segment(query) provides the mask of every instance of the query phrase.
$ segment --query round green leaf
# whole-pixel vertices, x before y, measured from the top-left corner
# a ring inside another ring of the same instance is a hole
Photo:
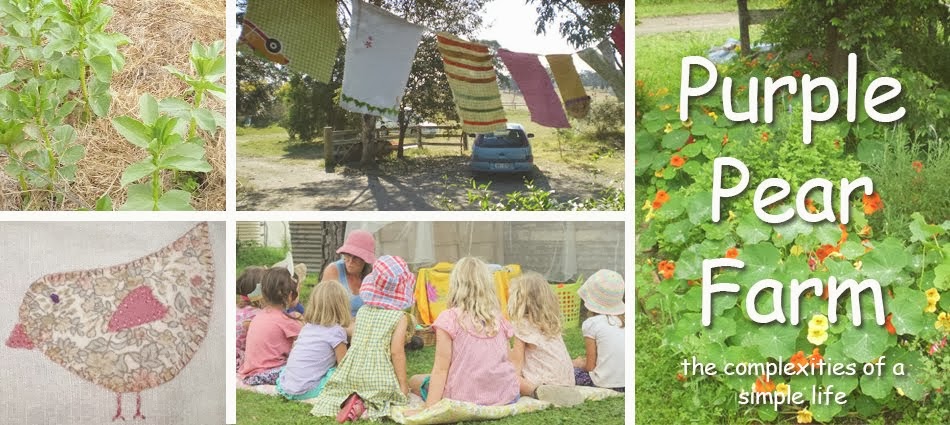
[[[901,244],[894,239],[890,238],[876,245],[875,248],[870,252],[864,255],[862,259],[863,265],[862,270],[865,276],[877,280],[883,286],[887,286],[900,277],[902,273],[902,269],[908,265],[911,259]]]
[[[759,220],[755,215],[750,214],[743,217],[740,221],[736,229],[736,232],[745,245],[752,245],[769,239],[772,230],[770,225]]]
[[[786,324],[776,324],[763,325],[759,327],[756,341],[756,345],[760,353],[764,357],[769,357],[777,359],[781,357],[786,359],[795,352],[795,342],[800,329]]]
[[[855,327],[849,323],[842,334],[841,341],[846,349],[845,354],[859,363],[866,363],[878,357],[887,349],[888,333],[883,327],[878,326],[872,322],[863,322],[861,327]]]
[[[927,304],[926,296],[922,292],[903,287],[893,287],[894,299],[886,299],[888,311],[892,314],[891,318],[891,322],[897,333],[901,335],[906,334],[917,335],[931,324],[926,316],[924,309]]]

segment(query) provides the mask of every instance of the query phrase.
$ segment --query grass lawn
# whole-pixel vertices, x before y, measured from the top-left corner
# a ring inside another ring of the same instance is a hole
[[[738,11],[736,1],[732,0],[637,0],[635,5],[637,18],[664,16],[669,16],[734,12]],[[782,0],[749,0],[748,5],[749,10],[781,8]]]
[[[310,415],[311,404],[285,401],[281,398],[264,395],[242,390],[237,390],[237,420],[239,424],[335,424],[335,418],[319,418]],[[624,397],[588,402],[572,408],[552,408],[539,412],[515,416],[485,423],[494,424],[526,425],[531,424],[563,424],[596,423],[603,425],[614,424],[622,424],[624,420]],[[407,368],[409,376],[430,372],[434,357],[435,347],[431,346],[420,350],[407,352]],[[565,330],[564,340],[572,357],[583,355],[584,345],[579,328]],[[309,288],[304,290],[309,296]]]

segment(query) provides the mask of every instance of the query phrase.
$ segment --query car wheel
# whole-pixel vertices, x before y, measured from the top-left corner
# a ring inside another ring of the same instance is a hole
[[[269,52],[274,53],[279,53],[282,49],[282,45],[279,40],[273,38],[269,38],[266,43],[266,48]]]

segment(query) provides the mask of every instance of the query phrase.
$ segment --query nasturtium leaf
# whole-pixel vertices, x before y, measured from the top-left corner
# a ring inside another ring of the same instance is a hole
[[[674,271],[674,276],[678,279],[685,279],[689,280],[702,278],[702,262],[705,258],[697,253],[695,247],[691,247],[684,251],[676,261],[676,268]]]
[[[743,281],[749,281],[753,282],[767,278],[776,278],[772,275],[778,267],[781,257],[779,250],[769,243],[760,243],[758,244],[745,246],[740,251],[738,259],[745,262],[744,268],[739,272]]]
[[[925,294],[919,291],[904,287],[894,287],[892,290],[894,295],[894,299],[886,299],[887,310],[892,314],[891,318],[891,322],[895,329],[897,334],[901,335],[905,334],[918,335],[920,331],[924,330],[930,323],[925,315],[924,309],[927,304],[927,300]]]
[[[815,234],[820,244],[827,244],[836,245],[840,239],[842,233],[837,224],[825,222],[823,222],[813,225]]]
[[[721,343],[736,333],[736,321],[728,317],[715,317],[709,327],[703,327],[701,334],[709,340],[717,343]]]
[[[832,401],[827,404],[813,404],[808,407],[812,414],[814,420],[818,422],[829,422],[842,410],[842,406]]]
[[[909,254],[905,250],[901,243],[892,238],[886,240],[877,244],[873,250],[865,255],[862,259],[863,266],[862,271],[865,276],[875,279],[883,286],[889,286],[893,281],[903,278],[902,273],[902,269],[909,264],[911,259]]]
[[[680,150],[679,154],[684,157],[691,158],[698,156],[701,152],[704,145],[704,143],[693,143],[685,146]]]
[[[913,221],[908,225],[912,235],[911,242],[927,241],[931,240],[936,235],[940,235],[945,233],[944,229],[937,225],[928,224],[919,212],[914,212],[911,216]]]
[[[667,225],[662,234],[665,240],[674,244],[681,244],[686,242],[688,234],[695,226],[687,220],[684,219]]]
[[[876,399],[883,399],[888,396],[893,392],[895,379],[889,368],[889,362],[885,361],[881,376],[877,376],[876,367],[874,373],[866,375],[862,373],[859,379],[862,393]]]
[[[880,403],[872,398],[865,395],[857,395],[853,401],[855,410],[861,417],[868,418],[876,416],[880,413],[882,406]]]
[[[710,192],[702,192],[691,195],[686,202],[686,211],[690,221],[694,226],[711,220],[711,210],[712,212],[711,202],[712,196]]]
[[[903,392],[905,396],[915,401],[921,401],[930,390],[927,384],[927,372],[924,368],[924,359],[920,352],[907,350],[896,347],[892,347],[886,352],[887,368],[889,373],[894,376],[894,387],[899,389]],[[904,366],[903,375],[893,375],[894,366],[901,362]]]
[[[864,255],[865,253],[865,247],[858,242],[849,240],[842,245],[839,251],[845,258],[849,260],[853,260]]]
[[[190,211],[195,209],[190,205],[191,198],[191,194],[185,191],[179,190],[170,190],[162,195],[158,203],[159,210],[164,211]]]
[[[859,363],[866,363],[880,356],[886,350],[888,341],[888,332],[882,327],[877,325],[876,323],[864,321],[860,327],[856,327],[849,323],[841,335],[841,341],[846,348],[845,354]]]
[[[665,203],[660,209],[656,210],[655,214],[658,220],[670,221],[678,217],[683,214],[685,210],[684,203],[684,199],[675,192],[669,192],[670,200]]]
[[[705,223],[700,226],[705,233],[705,237],[710,240],[722,240],[732,233],[729,223],[723,220],[718,223]]]
[[[684,146],[690,133],[686,130],[681,128],[677,128],[663,136],[661,144],[663,148],[670,150],[678,149]]]
[[[772,230],[770,225],[761,221],[754,214],[749,214],[741,218],[737,227],[736,232],[745,245],[749,245],[756,244],[760,242],[768,240]]]
[[[772,405],[763,405],[756,408],[757,415],[759,419],[765,422],[770,423],[774,422],[778,417],[778,413]]]
[[[800,330],[798,327],[791,326],[787,324],[773,323],[774,324],[761,325],[758,330],[758,335],[756,339],[756,345],[760,354],[764,357],[768,357],[778,359],[779,357],[788,358],[789,353],[794,353],[796,339]]]

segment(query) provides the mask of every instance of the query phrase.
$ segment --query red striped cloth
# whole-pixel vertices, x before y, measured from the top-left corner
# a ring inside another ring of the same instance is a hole
[[[470,133],[484,133],[505,130],[507,121],[501,101],[491,55],[487,46],[462,40],[445,32],[437,34],[437,45],[443,60],[444,68],[453,96],[463,131]]]
[[[566,115],[549,76],[536,55],[531,53],[518,53],[499,48],[498,56],[502,59],[522,93],[526,104],[531,114],[531,120],[536,123],[547,127],[560,128],[571,128]]]

